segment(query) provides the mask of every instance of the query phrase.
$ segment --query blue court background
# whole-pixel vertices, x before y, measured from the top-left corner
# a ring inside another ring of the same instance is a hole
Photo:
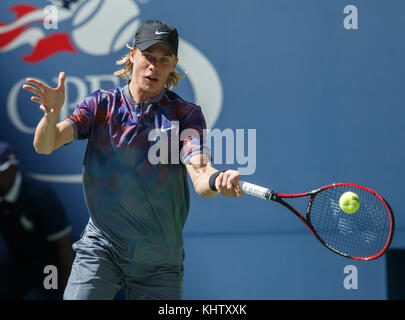
[[[135,3],[139,10],[136,18],[142,22],[150,18],[166,20],[177,27],[181,37],[191,44],[209,60],[220,78],[222,96],[220,113],[212,127],[222,129],[256,129],[257,142],[256,171],[243,179],[287,193],[304,192],[332,182],[353,182],[367,186],[383,194],[390,203],[396,215],[396,228],[392,248],[405,247],[404,182],[405,101],[404,22],[405,2],[393,0],[382,1],[262,0],[241,1],[140,0]],[[369,262],[356,262],[334,255],[320,244],[297,218],[279,205],[247,197],[240,199],[227,199],[220,197],[208,200],[202,199],[192,190],[190,214],[184,232],[186,254],[184,289],[184,299],[387,299],[387,285],[385,257]],[[62,52],[36,63],[25,63],[21,57],[32,52],[32,46],[26,44],[9,51],[0,51],[0,139],[10,141],[20,156],[22,169],[29,173],[75,175],[80,173],[86,144],[82,140],[63,147],[50,156],[36,154],[32,146],[33,132],[23,132],[12,120],[10,114],[10,93],[17,82],[29,76],[40,78],[54,86],[59,70],[84,81],[88,76],[110,74],[116,70],[115,61],[126,52],[126,48],[98,56],[79,49],[76,54]],[[60,196],[68,212],[76,239],[89,219],[80,183],[50,183]],[[27,128],[33,129],[43,114],[22,90],[17,95],[15,112]],[[13,22],[16,16],[8,8],[20,4],[28,4],[41,8],[51,1],[20,1],[3,0],[0,4],[0,20],[4,25]],[[205,74],[196,75],[197,85],[191,85],[190,73],[176,91],[185,98],[194,101],[199,81],[204,81]],[[358,267],[358,290],[346,290],[343,285],[344,269],[348,264]],[[346,15],[343,11],[348,4],[358,8],[358,30],[348,30],[343,27]],[[45,30],[41,22],[34,22],[26,26],[41,28],[49,36],[53,31],[73,34],[72,17],[60,23],[57,30]],[[71,82],[67,100],[74,101],[81,93]],[[113,83],[105,81],[102,87],[107,90]],[[238,168],[237,164],[216,166]],[[217,97],[207,96],[207,100],[218,101]],[[104,1],[91,1],[101,6]],[[210,112],[210,105],[202,108]]]

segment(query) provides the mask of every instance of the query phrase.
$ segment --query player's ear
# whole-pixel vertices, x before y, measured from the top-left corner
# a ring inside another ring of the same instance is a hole
[[[173,64],[171,72],[174,72],[176,68],[178,62],[178,58],[176,57],[174,61],[174,64]]]

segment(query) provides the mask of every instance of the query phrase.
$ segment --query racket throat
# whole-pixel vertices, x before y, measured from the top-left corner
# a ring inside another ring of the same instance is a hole
[[[279,202],[281,199],[281,197],[277,195],[277,193],[273,191],[269,190],[268,190],[265,195],[266,199],[269,200],[275,201]]]
[[[264,199],[267,200],[271,200],[276,201],[274,197],[277,196],[275,192],[269,189],[267,189],[264,194]]]

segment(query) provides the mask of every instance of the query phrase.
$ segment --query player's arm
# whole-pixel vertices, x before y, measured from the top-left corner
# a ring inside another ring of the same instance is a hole
[[[73,126],[69,122],[65,120],[57,124],[57,119],[48,118],[45,114],[37,126],[34,138],[34,147],[37,153],[44,154],[50,154],[56,149],[65,144],[69,143],[74,140],[74,130]]]
[[[217,191],[212,190],[210,187],[210,178],[213,174],[218,175],[218,170],[213,167],[208,158],[208,155],[204,154],[197,154],[190,159],[186,166],[188,172],[196,192],[204,198],[210,198],[219,193],[222,195],[230,197],[241,197],[243,193],[239,186],[239,182],[240,172],[233,170],[227,170],[226,172],[222,172],[215,178],[215,187]]]
[[[34,138],[34,147],[37,152],[43,154],[49,154],[61,146],[70,142],[74,139],[74,127],[67,121],[58,122],[59,113],[64,103],[65,97],[65,73],[61,72],[59,75],[59,80],[57,88],[52,88],[35,79],[29,78],[25,80],[31,85],[25,84],[22,88],[36,95],[31,97],[31,100],[40,104],[40,108],[44,113],[44,115],[37,126]]]

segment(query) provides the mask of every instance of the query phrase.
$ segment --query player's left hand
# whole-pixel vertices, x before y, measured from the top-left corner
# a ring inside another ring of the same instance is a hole
[[[215,184],[216,188],[221,195],[229,197],[242,197],[244,194],[239,185],[240,174],[238,171],[234,170],[228,170],[224,172],[221,172],[217,178],[216,177]]]

